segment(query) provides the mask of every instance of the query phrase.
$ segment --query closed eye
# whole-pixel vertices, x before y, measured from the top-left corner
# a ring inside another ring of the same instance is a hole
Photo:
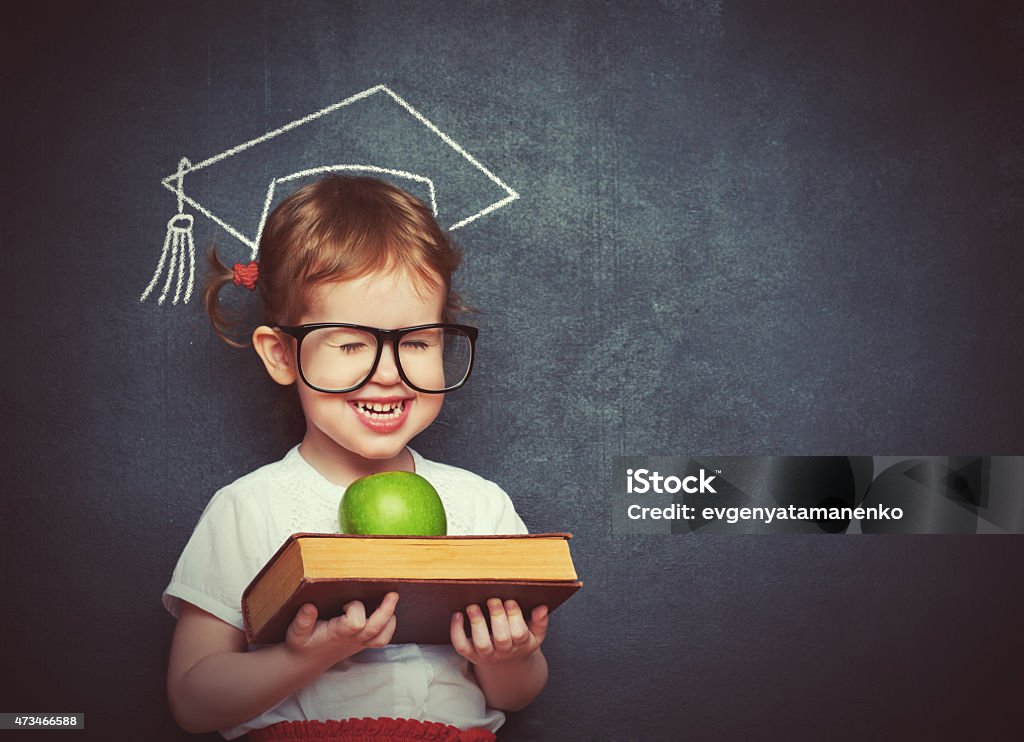
[[[368,348],[364,343],[348,343],[350,344],[335,345],[333,344],[328,347],[340,350],[343,353],[349,354],[359,352]]]
[[[419,350],[425,350],[431,347],[432,344],[422,341],[406,341],[402,343],[402,349]]]

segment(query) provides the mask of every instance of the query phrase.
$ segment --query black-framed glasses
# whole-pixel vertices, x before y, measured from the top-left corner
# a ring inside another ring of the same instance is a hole
[[[385,342],[392,343],[393,355],[399,376],[411,388],[422,393],[444,393],[461,387],[467,380],[472,370],[477,328],[458,324],[436,323],[388,330],[346,323],[317,323],[294,326],[278,326],[274,327],[296,339],[299,374],[304,383],[316,391],[328,393],[345,393],[354,391],[367,383],[376,372]]]

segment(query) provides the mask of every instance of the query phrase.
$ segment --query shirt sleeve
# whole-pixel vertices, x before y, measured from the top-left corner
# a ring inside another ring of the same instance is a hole
[[[181,602],[186,601],[217,617],[240,630],[244,630],[241,606],[242,592],[267,559],[265,527],[256,516],[255,509],[238,493],[226,488],[217,492],[204,511],[175,567],[170,582],[162,596],[163,605],[176,618],[180,617]]]
[[[502,535],[511,534],[528,534],[528,529],[518,514],[508,494],[500,487],[493,483],[489,483],[491,488],[490,497],[490,510],[489,515],[492,520],[489,533]]]

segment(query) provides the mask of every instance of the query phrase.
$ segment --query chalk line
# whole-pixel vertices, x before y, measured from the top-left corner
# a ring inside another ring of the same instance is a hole
[[[448,231],[454,231],[518,199],[520,195],[505,183],[454,140],[387,86],[379,84],[331,105],[288,123],[276,129],[193,164],[186,158],[181,158],[175,173],[161,180],[162,185],[176,195],[179,214],[169,221],[160,259],[153,277],[139,299],[144,302],[153,292],[166,266],[167,276],[157,303],[163,304],[176,274],[177,278],[172,304],[178,304],[184,284],[184,303],[189,301],[194,286],[195,248],[192,232],[193,217],[182,212],[186,203],[248,247],[254,261],[258,256],[258,246],[277,184],[323,172],[347,170],[385,174],[411,179],[428,185],[433,215],[438,218],[437,196],[434,181],[426,176],[370,165],[336,165],[313,168],[272,180],[269,185],[255,239],[250,238],[184,192],[183,185],[184,176],[222,161],[230,157],[361,100],[383,92],[508,195],[450,226]]]
[[[409,179],[426,184],[429,190],[432,213],[436,219],[438,211],[437,207],[435,186],[432,180],[426,177],[404,171],[369,165],[342,165],[324,166],[301,171],[273,180],[268,188],[258,231],[254,245],[250,245],[252,252],[250,260],[256,260],[259,244],[272,201],[276,185],[282,183],[326,172],[345,171],[370,172],[381,174],[386,174]]]
[[[173,182],[192,172],[202,169],[347,106],[381,92],[385,93],[424,126],[460,155],[475,168],[508,194],[506,197],[457,222],[447,229],[453,231],[520,198],[519,194],[487,168],[455,141],[400,96],[384,84],[379,84],[271,131],[190,166],[163,179],[162,184],[178,196],[179,190]],[[201,206],[192,198],[184,195],[184,200],[223,228],[250,248],[259,241],[248,238]]]

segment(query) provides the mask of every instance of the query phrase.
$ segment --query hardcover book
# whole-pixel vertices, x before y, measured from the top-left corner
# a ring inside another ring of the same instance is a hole
[[[451,614],[475,603],[487,614],[485,603],[491,597],[516,600],[527,618],[534,607],[544,604],[552,612],[581,587],[569,552],[570,533],[478,536],[361,536],[346,534],[300,533],[291,535],[245,589],[242,604],[246,636],[251,645],[283,642],[288,627],[303,603],[315,603],[319,619],[325,620],[342,614],[344,605],[356,599],[363,602],[368,617],[388,592],[395,591],[400,595],[396,611],[397,627],[391,643],[448,644]]]

